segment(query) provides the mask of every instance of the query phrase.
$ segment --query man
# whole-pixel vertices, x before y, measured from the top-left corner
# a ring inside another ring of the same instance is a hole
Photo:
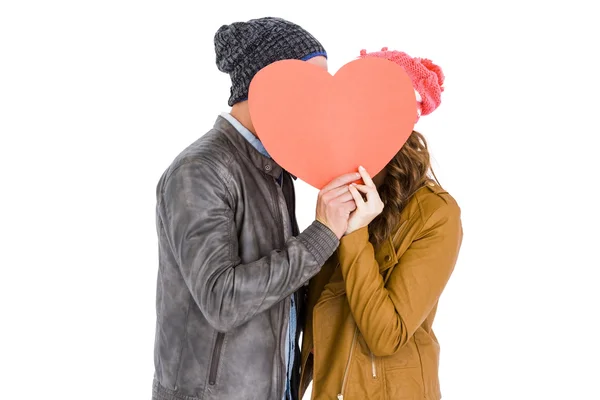
[[[271,159],[256,135],[249,114],[247,100],[249,82],[260,69],[278,60],[299,59],[327,68],[326,51],[314,37],[297,25],[278,18],[262,18],[220,27],[215,36],[216,59],[219,70],[229,73],[232,82],[230,99],[231,113],[220,116],[212,129],[180,154],[162,176],[157,188],[157,228],[159,240],[159,262],[153,400],[236,399],[278,400],[297,399],[299,368],[297,341],[300,332],[296,324],[304,301],[303,286],[335,251],[347,227],[349,214],[356,208],[347,185],[361,177],[355,172],[336,179],[319,193],[315,220],[304,232],[299,232],[295,217],[295,198],[292,177]]]

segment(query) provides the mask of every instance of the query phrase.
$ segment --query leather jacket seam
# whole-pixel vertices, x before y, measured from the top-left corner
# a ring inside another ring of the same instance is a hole
[[[203,159],[213,164],[211,160],[207,158],[202,158],[198,157],[189,160],[179,165],[168,174],[165,179],[160,192],[160,197],[158,203],[158,207],[163,207],[166,217],[170,219],[171,218],[168,214],[167,210],[164,207],[164,194],[165,188],[173,175],[182,167],[195,162],[199,161]],[[217,164],[208,166],[215,174],[218,179],[222,182],[227,194],[228,198],[225,202],[229,204],[233,204],[234,198],[229,187],[229,183],[231,179],[227,179],[220,173]],[[231,174],[229,173],[227,178],[231,178]],[[223,169],[227,171],[224,167]]]

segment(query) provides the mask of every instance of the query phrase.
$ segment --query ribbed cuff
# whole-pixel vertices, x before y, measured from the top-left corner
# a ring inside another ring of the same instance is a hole
[[[327,227],[318,221],[315,221],[297,237],[308,249],[315,258],[318,264],[321,266],[327,261],[336,250],[339,245],[339,240],[335,234]]]

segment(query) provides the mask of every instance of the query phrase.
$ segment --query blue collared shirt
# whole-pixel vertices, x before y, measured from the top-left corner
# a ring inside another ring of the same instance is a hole
[[[294,296],[292,294],[291,299],[290,316],[287,331],[287,339],[285,345],[286,366],[287,372],[286,385],[283,400],[291,400],[291,378],[295,355],[295,341],[297,328],[296,307]],[[261,141],[229,113],[222,113],[221,116],[231,123],[234,128],[259,152],[266,157],[271,158]],[[281,185],[281,177],[279,182]]]
[[[260,140],[234,117],[228,113],[222,113],[221,116],[227,120],[256,150],[266,157],[271,158],[269,154]]]

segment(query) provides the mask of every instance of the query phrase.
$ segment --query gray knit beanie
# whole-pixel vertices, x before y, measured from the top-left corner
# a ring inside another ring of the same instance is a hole
[[[240,101],[247,100],[250,82],[257,72],[273,62],[289,59],[307,60],[317,56],[327,56],[325,49],[312,35],[299,26],[280,18],[267,17],[244,22],[238,22],[221,26],[216,33],[214,39],[217,66],[221,72],[229,73],[232,83],[228,105],[232,106]]]

